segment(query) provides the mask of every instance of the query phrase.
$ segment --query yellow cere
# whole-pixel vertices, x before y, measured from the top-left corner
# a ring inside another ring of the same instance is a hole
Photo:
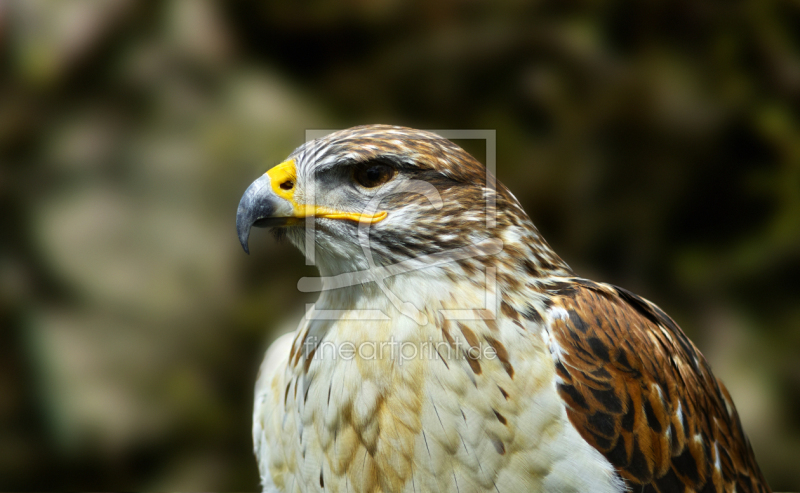
[[[293,199],[294,188],[296,184],[296,177],[295,164],[293,160],[289,160],[272,167],[266,174],[270,177],[271,187],[276,195],[289,201],[295,206]]]
[[[294,160],[287,160],[270,169],[266,174],[270,177],[271,186],[274,193],[292,204],[294,211],[293,217],[302,218],[310,216],[321,217],[333,219],[344,219],[359,222],[376,223],[386,218],[388,213],[383,211],[372,214],[367,214],[339,211],[334,210],[326,207],[306,204],[297,204],[293,197],[296,186],[296,170]]]

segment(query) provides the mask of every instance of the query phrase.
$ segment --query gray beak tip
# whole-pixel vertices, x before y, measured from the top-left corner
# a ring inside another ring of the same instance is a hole
[[[273,216],[275,212],[275,203],[269,193],[270,188],[268,187],[269,179],[268,175],[263,175],[249,186],[244,193],[238,206],[236,220],[237,233],[240,242],[245,252],[249,254],[249,250],[248,241],[251,229],[260,219],[269,218]]]
[[[248,242],[251,225],[249,214],[240,207],[237,213],[237,232],[238,238],[245,252],[249,255],[249,249]]]

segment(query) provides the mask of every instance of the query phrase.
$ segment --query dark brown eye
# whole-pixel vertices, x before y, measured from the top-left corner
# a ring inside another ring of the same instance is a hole
[[[366,188],[374,188],[387,182],[393,178],[395,172],[394,168],[386,164],[380,163],[367,163],[367,164],[357,167],[354,172],[354,178],[357,183]]]

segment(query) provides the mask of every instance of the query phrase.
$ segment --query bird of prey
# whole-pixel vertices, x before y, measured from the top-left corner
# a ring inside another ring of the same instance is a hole
[[[246,188],[237,212],[237,233],[246,252],[251,226],[270,227],[286,237],[317,264],[321,277],[301,279],[300,288],[320,291],[319,299],[306,313],[296,331],[279,338],[267,352],[256,384],[253,435],[263,488],[271,492],[661,492],[769,492],[728,391],[714,375],[704,357],[671,318],[656,305],[624,289],[580,277],[549,247],[511,192],[463,149],[434,133],[393,126],[373,125],[350,128],[304,144]]]

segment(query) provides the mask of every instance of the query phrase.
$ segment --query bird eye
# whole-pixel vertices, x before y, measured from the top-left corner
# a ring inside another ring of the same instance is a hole
[[[356,168],[354,172],[354,178],[357,183],[366,188],[373,188],[383,184],[392,179],[395,173],[394,168],[386,164],[380,163],[366,163],[368,164]]]

